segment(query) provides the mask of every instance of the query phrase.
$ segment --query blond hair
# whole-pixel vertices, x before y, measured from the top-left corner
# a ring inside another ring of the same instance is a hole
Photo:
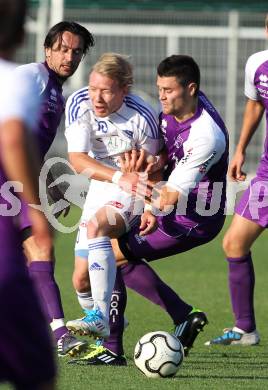
[[[265,19],[265,27],[268,31],[268,14],[267,12]]]
[[[121,88],[126,86],[130,87],[133,83],[133,70],[131,65],[128,60],[129,56],[111,52],[102,54],[91,70],[106,76],[112,79],[118,81]]]

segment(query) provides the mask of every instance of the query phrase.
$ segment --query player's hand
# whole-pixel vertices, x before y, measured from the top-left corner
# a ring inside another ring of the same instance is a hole
[[[152,193],[152,188],[148,184],[148,175],[145,173],[130,172],[132,173],[126,173],[122,175],[119,181],[118,185],[126,192],[134,194],[143,199],[149,199]]]
[[[228,173],[229,177],[234,181],[245,181],[246,177],[247,176],[245,172],[242,171],[242,167],[245,161],[245,153],[240,152],[236,152],[229,166]]]
[[[133,150],[123,153],[119,158],[120,165],[122,173],[139,172],[144,171],[144,165],[146,161],[146,155],[145,151],[141,149],[142,150],[131,149]]]
[[[146,159],[147,165],[145,171],[147,173],[150,175],[158,171],[162,171],[164,168],[167,162],[167,157],[166,153],[162,152],[159,156],[148,155]]]
[[[32,207],[30,207],[29,210],[29,215],[32,225],[32,231],[37,245],[40,249],[45,248],[45,249],[49,248],[53,248],[52,247],[53,242],[52,231],[45,216],[43,212],[39,210]]]
[[[144,212],[141,216],[140,232],[139,234],[140,236],[144,236],[153,232],[157,229],[157,225],[158,226],[156,217],[149,211],[144,211]]]

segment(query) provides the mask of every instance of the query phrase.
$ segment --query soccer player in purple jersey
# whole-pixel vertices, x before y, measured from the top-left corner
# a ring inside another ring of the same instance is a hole
[[[117,260],[122,261],[126,258],[129,262],[118,269],[110,310],[110,327],[111,331],[109,339],[101,346],[96,345],[88,355],[81,359],[74,360],[70,363],[85,365],[126,365],[126,360],[123,354],[122,338],[124,327],[124,311],[126,303],[126,292],[124,284],[163,308],[171,317],[175,325],[175,334],[181,341],[187,354],[198,334],[208,322],[205,313],[184,302],[177,294],[160,279],[147,262],[177,254],[207,243],[217,236],[225,221],[224,211],[226,196],[226,179],[228,152],[228,136],[224,123],[214,107],[199,89],[200,81],[199,67],[191,57],[182,55],[174,55],[165,59],[159,64],[157,82],[162,110],[160,117],[160,124],[165,142],[167,158],[166,181],[157,197],[157,208],[154,203],[145,207],[141,225],[136,225],[125,235],[119,239],[119,245],[113,247]],[[155,216],[150,212],[158,209],[163,210],[170,209],[161,216]],[[155,231],[149,232],[157,222],[158,227]]]
[[[229,171],[230,178],[234,181],[240,182],[246,180],[246,174],[241,170],[245,161],[246,149],[264,114],[266,111],[266,138],[264,144],[264,149],[258,166],[256,175],[251,181],[249,187],[243,194],[237,207],[231,224],[224,238],[223,246],[229,266],[229,288],[235,321],[234,327],[225,329],[223,335],[206,342],[206,345],[255,345],[259,343],[260,339],[256,326],[254,307],[254,292],[255,278],[251,252],[251,248],[257,238],[268,226],[268,206],[267,201],[268,179],[268,57],[268,49],[254,54],[249,57],[245,69],[245,94],[247,98],[240,138],[233,158],[230,164]],[[266,34],[268,35],[268,15],[265,21]]]
[[[15,50],[22,42],[24,34],[24,23],[26,11],[26,0],[0,0],[0,150],[0,270],[0,308],[1,312],[0,331],[0,382],[11,382],[17,390],[54,390],[55,368],[53,358],[53,352],[47,325],[26,266],[22,251],[20,231],[16,222],[16,208],[21,205],[19,199],[14,196],[14,191],[18,191],[26,202],[38,204],[38,169],[34,172],[33,160],[29,158],[30,153],[27,147],[32,143],[33,134],[34,120],[38,113],[39,105],[38,92],[33,79],[26,75],[19,77],[15,73],[15,64],[10,62]],[[46,219],[43,213],[30,207],[29,216],[36,239],[40,248],[52,246],[52,239]]]
[[[57,24],[50,29],[44,41],[45,55],[45,63],[33,63],[20,66],[17,70],[19,75],[31,74],[34,78],[42,101],[41,114],[36,125],[36,131],[41,160],[44,161],[45,156],[54,139],[64,111],[64,99],[62,93],[62,86],[65,81],[74,74],[83,57],[94,43],[93,37],[89,31],[82,26],[74,22],[63,21]],[[28,218],[28,204],[23,204],[20,221],[23,238],[23,246],[28,261],[29,271],[38,291],[42,306],[57,342],[59,356],[73,355],[85,349],[88,344],[84,341],[78,340],[68,332],[64,322],[64,316],[59,289],[54,277],[54,267],[55,259],[51,248],[39,248],[31,229],[31,224]],[[62,194],[54,186],[51,196],[55,201],[61,198]]]

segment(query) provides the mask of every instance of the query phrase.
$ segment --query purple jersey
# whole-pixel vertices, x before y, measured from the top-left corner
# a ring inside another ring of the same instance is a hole
[[[130,232],[119,239],[119,245],[126,258],[133,260],[140,258],[150,261],[166,257],[189,250],[210,241],[218,234],[222,227],[225,219],[224,212],[226,196],[226,176],[228,161],[228,136],[224,123],[215,109],[201,91],[198,96],[198,106],[194,116],[183,122],[178,122],[172,115],[160,114],[160,123],[168,155],[168,168],[166,174],[167,186],[179,192],[180,196],[178,204],[170,214],[157,217],[158,229],[154,232],[145,236],[139,236],[139,225],[135,226]]]
[[[252,100],[261,101],[266,111],[266,136],[264,145],[264,149],[257,172],[257,176],[268,179],[268,50],[256,53],[249,57],[246,65],[245,72],[245,95]]]
[[[266,114],[266,135],[264,144],[264,148],[257,171],[257,175],[250,183],[250,185],[241,198],[235,210],[236,213],[243,217],[252,221],[265,228],[268,228],[268,207],[267,203],[268,189],[268,50],[267,50],[253,54],[248,59],[245,70],[245,94],[249,99],[261,102],[265,108]]]
[[[34,63],[23,65],[17,68],[16,71],[22,78],[25,75],[31,75],[35,81],[41,101],[41,106],[40,115],[35,125],[35,132],[39,149],[39,155],[42,161],[43,161],[56,135],[57,129],[60,123],[62,115],[64,111],[65,102],[62,93],[62,87],[55,72],[49,68],[46,62],[42,63]],[[20,226],[22,230],[30,226],[31,224],[29,220],[27,211],[28,207],[23,201],[22,204],[22,209],[20,215]]]
[[[64,108],[65,102],[62,93],[62,86],[58,79],[57,75],[53,70],[49,68],[46,62],[42,63],[34,63],[23,65],[17,68],[17,72],[24,73],[31,73],[35,78],[39,90],[39,94],[41,98],[41,113],[36,126],[36,133],[38,141],[40,158],[43,160],[53,141],[56,135],[57,129],[60,123]]]
[[[178,122],[174,116],[162,114],[160,116],[160,125],[163,134],[168,155],[167,185],[177,191],[187,200],[188,198],[187,207],[182,207],[180,200],[176,212],[177,215],[170,216],[174,221],[183,222],[189,226],[196,226],[194,225],[208,219],[217,219],[218,216],[224,214],[225,203],[226,199],[226,176],[228,161],[228,138],[227,131],[223,122],[218,113],[203,93],[199,91],[197,111],[194,116],[183,122]],[[160,225],[165,224],[170,218],[160,216],[159,221]]]

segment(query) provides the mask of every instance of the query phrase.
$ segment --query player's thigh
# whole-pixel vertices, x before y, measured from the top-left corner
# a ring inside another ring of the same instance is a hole
[[[116,261],[116,265],[119,266],[123,265],[128,263],[128,261],[125,256],[121,250],[117,239],[112,239],[111,241],[113,250],[115,257]]]
[[[233,257],[246,255],[249,251],[251,247],[254,242],[264,230],[264,228],[256,223],[237,214],[235,214],[232,221],[230,226],[225,235],[223,242],[223,247],[228,256]]]

